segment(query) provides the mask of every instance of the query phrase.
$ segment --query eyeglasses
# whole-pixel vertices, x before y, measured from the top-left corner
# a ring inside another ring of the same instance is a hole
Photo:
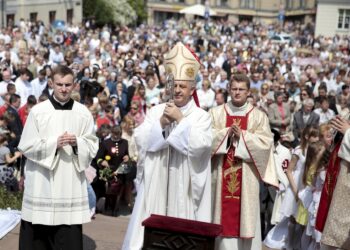
[[[131,107],[131,109],[135,110],[139,109],[136,107]]]

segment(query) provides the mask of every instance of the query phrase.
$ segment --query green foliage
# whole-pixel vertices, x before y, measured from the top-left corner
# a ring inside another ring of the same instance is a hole
[[[111,24],[128,25],[136,21],[137,16],[136,13],[126,0],[83,0],[83,14],[85,18],[95,17],[96,23],[102,25],[109,23]]]
[[[94,6],[95,4],[95,0],[83,0],[83,16],[86,18],[92,17],[94,14],[94,10],[95,10]]]
[[[112,169],[109,168],[109,167],[105,167],[107,168],[104,168],[100,170],[99,171],[99,175],[100,177],[98,178],[104,181],[108,181],[112,179],[113,177],[113,173]]]
[[[2,185],[0,185],[0,209],[5,209],[9,208],[17,210],[21,210],[23,194],[22,192],[8,192],[4,186]]]
[[[148,1],[140,0],[128,0],[128,2],[133,9],[135,10],[137,17],[137,25],[138,25],[146,21],[147,21],[147,16],[148,16],[147,12],[146,3]]]

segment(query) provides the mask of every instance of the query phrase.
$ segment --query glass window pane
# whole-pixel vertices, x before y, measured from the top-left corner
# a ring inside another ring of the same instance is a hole
[[[344,10],[343,9],[339,9],[338,12],[339,12],[338,23],[338,29],[342,29],[343,27],[344,14]]]
[[[350,17],[348,16],[346,17],[345,18],[344,28],[347,29],[349,28],[350,21]]]

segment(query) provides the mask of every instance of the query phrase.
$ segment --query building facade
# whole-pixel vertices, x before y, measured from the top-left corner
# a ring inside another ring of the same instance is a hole
[[[148,10],[148,24],[154,24],[159,23],[168,18],[178,18],[183,16],[180,12],[181,9],[196,4],[207,5],[217,13],[217,17],[225,17],[235,21],[245,20],[260,21],[264,23],[269,23],[281,20],[299,20],[307,22],[315,19],[316,9],[316,0],[237,0],[148,0],[147,4]]]
[[[327,36],[333,36],[337,34],[340,35],[350,35],[350,0],[318,0],[317,13],[315,32],[316,36],[320,35]]]
[[[22,17],[25,20],[29,20],[34,21],[41,20],[46,24],[51,23],[55,20],[62,20],[68,23],[77,23],[82,21],[82,0],[0,0],[1,19],[0,20],[1,27],[9,25],[11,23],[17,24]]]

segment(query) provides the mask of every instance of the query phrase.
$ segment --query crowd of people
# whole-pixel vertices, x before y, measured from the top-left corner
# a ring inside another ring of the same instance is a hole
[[[339,208],[331,205],[329,215],[336,221],[320,226],[316,226],[318,207],[322,204],[321,193],[328,174],[327,170],[330,157],[335,161],[337,157],[333,150],[338,149],[343,166],[348,161],[350,152],[343,146],[337,149],[336,130],[345,135],[349,117],[350,85],[350,36],[315,37],[313,23],[288,22],[266,25],[245,21],[237,23],[221,20],[207,22],[202,20],[188,21],[181,19],[165,21],[161,26],[151,26],[142,25],[136,28],[69,24],[63,29],[55,29],[40,22],[20,21],[18,25],[2,28],[0,34],[0,96],[0,183],[10,191],[23,190],[25,158],[17,148],[30,111],[36,105],[49,99],[54,91],[53,71],[59,66],[67,66],[73,71],[75,84],[71,94],[72,99],[84,105],[91,112],[94,122],[94,128],[99,139],[99,147],[96,157],[91,161],[92,175],[90,193],[97,201],[104,197],[107,204],[97,207],[102,211],[112,202],[112,210],[123,198],[131,211],[133,204],[133,192],[137,192],[141,178],[138,164],[140,151],[135,142],[134,129],[151,122],[147,118],[153,107],[166,102],[167,71],[165,56],[179,40],[194,52],[201,62],[194,80],[200,108],[209,112],[213,121],[222,119],[220,111],[216,108],[235,99],[230,91],[233,81],[246,83],[249,91],[245,100],[260,113],[252,114],[258,127],[266,123],[260,139],[272,132],[274,136],[274,159],[279,182],[277,191],[269,185],[266,166],[257,170],[263,179],[253,187],[260,191],[260,222],[262,238],[267,246],[291,249],[320,249],[321,233],[323,229],[330,235],[343,225],[340,211],[345,211],[340,195],[335,192],[334,200],[339,202]],[[348,229],[344,229],[334,244],[332,236],[324,241],[329,245],[349,249]],[[285,44],[271,40],[273,34],[287,33],[293,38]],[[239,146],[254,140],[254,136],[241,143],[239,135],[241,131],[232,129],[230,137],[238,135],[236,153],[240,150]],[[252,161],[245,163],[245,157],[256,158],[242,149],[243,169],[253,169]],[[338,182],[345,182],[346,174],[341,167]],[[249,115],[233,109],[232,117]],[[255,146],[269,155],[271,151],[263,145]],[[215,218],[216,223],[220,223],[221,203]],[[217,130],[224,129],[228,123],[225,119],[224,124],[217,123]],[[242,232],[233,235],[244,238],[253,235],[248,231],[245,236]],[[233,87],[235,91],[245,91],[245,85]],[[218,144],[213,151],[214,159],[221,148]],[[253,178],[253,173],[244,173],[245,178]],[[223,185],[218,176],[213,183]],[[263,161],[268,165],[268,159],[259,154]],[[253,129],[249,123],[242,130]],[[248,78],[236,79],[237,74]],[[113,193],[118,193],[115,204]],[[229,162],[225,157],[219,162]],[[344,183],[343,194],[348,189]],[[247,218],[257,216],[252,212]],[[104,169],[112,169],[108,175]],[[344,245],[336,245],[340,240]],[[264,131],[270,127],[272,131]],[[108,178],[101,178],[106,174]]]

